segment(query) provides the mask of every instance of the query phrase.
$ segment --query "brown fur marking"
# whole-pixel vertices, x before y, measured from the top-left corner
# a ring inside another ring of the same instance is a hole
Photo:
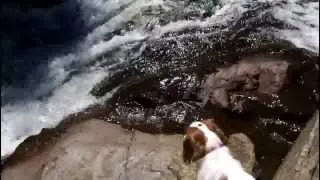
[[[187,129],[186,137],[183,143],[183,159],[185,163],[190,163],[191,161],[195,161],[205,156],[205,145],[207,141],[202,131],[197,128],[193,128],[193,127]]]

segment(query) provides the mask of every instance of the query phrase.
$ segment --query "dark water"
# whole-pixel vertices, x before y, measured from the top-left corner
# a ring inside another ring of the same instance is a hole
[[[135,128],[152,133],[183,133],[186,126],[191,122],[202,117],[215,117],[226,133],[245,132],[255,143],[258,163],[254,172],[263,179],[270,179],[309,117],[318,105],[318,40],[318,7],[317,2],[307,1],[239,1],[233,2],[205,1],[166,1],[158,4],[136,0],[115,2],[111,1],[75,1],[70,0],[45,3],[26,4],[17,1],[1,4],[0,20],[1,24],[1,58],[2,62],[1,111],[1,133],[5,148],[1,157],[7,157],[26,137],[39,133],[43,127],[54,127],[65,117],[72,113],[82,111],[92,105],[88,111],[93,112],[88,117],[96,117],[120,124],[127,128]],[[249,100],[258,92],[242,90],[238,91],[239,102],[244,101],[246,106],[242,112],[235,111],[212,104],[204,104],[199,94],[208,75],[239,62],[240,60],[251,56],[268,57],[277,60],[290,62],[285,85],[274,95],[257,94],[258,100]],[[95,103],[105,104],[102,108]],[[26,116],[30,121],[25,121]]]
[[[2,51],[1,55],[3,60],[2,67],[2,71],[3,83],[9,84],[18,83],[16,82],[26,80],[26,75],[36,68],[40,65],[45,64],[47,60],[50,56],[54,56],[57,51],[61,51],[72,42],[86,33],[86,28],[82,19],[79,19],[80,13],[80,8],[78,4],[66,1],[64,4],[58,3],[49,9],[32,7],[28,7],[28,3],[24,4],[20,3],[6,3],[1,6],[1,37]]]

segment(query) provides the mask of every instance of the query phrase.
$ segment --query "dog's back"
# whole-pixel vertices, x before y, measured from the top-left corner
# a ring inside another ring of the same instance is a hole
[[[223,148],[218,149],[209,153],[201,160],[200,165],[200,166],[197,177],[198,180],[254,180],[254,178],[243,169],[239,161],[233,158],[228,148],[227,147],[223,147]]]

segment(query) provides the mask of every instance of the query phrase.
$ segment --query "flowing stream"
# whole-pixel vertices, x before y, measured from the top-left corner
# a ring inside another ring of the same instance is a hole
[[[251,55],[250,49],[256,49],[265,46],[275,46],[280,42],[286,42],[290,50],[302,50],[317,58],[319,49],[319,1],[302,0],[179,0],[67,0],[46,8],[24,7],[8,2],[1,6],[1,22],[3,22],[1,33],[2,48],[1,53],[2,64],[1,105],[1,160],[8,158],[27,137],[38,134],[44,128],[52,128],[58,125],[64,118],[73,113],[80,112],[93,105],[100,105],[106,102],[118,105],[114,112],[124,112],[126,118],[140,118],[141,114],[134,105],[124,105],[131,98],[128,94],[139,90],[133,88],[132,83],[146,91],[150,90],[153,80],[157,79],[164,87],[179,80],[183,82],[176,86],[185,86],[198,83],[193,73],[201,70],[201,76],[214,71],[208,64],[223,66],[235,63],[229,55],[235,52]],[[275,124],[274,128],[283,128],[281,124],[287,127],[280,131],[291,129],[294,135],[286,137],[290,145],[300,129],[299,124],[289,124],[280,120],[276,121],[265,119],[257,125]],[[172,95],[172,101],[159,110],[160,115],[163,109],[180,109],[168,116],[178,119],[189,106]],[[231,133],[235,129],[252,132],[256,124],[249,122],[245,128],[239,122],[236,128],[229,127]],[[277,132],[266,130],[272,134],[277,137]],[[198,117],[190,116],[191,120]],[[284,149],[288,149],[286,142]]]

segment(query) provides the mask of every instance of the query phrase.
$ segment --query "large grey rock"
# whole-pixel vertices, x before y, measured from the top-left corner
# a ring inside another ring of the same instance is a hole
[[[293,146],[283,162],[277,171],[273,179],[274,180],[308,180],[319,179],[319,111],[317,110],[311,120],[307,124],[304,130],[303,130]]]
[[[256,161],[254,146],[250,139],[244,134],[242,133],[238,133],[236,134],[232,134],[229,138],[229,145],[228,145],[230,149],[233,154],[233,156],[241,162],[243,167],[245,168],[247,172],[252,173],[253,168]]]
[[[244,58],[237,63],[224,67],[218,68],[216,73],[209,74],[202,85],[199,96],[202,101],[202,106],[209,104],[239,113],[250,113],[268,117],[272,116],[276,117],[281,116],[310,116],[317,108],[318,95],[317,84],[318,80],[313,78],[317,77],[318,70],[316,65],[312,64],[304,65],[294,63],[291,61],[277,58],[253,56]]]
[[[1,175],[2,180],[76,180],[112,180],[116,179],[125,180],[129,179],[134,180],[180,179],[191,180],[195,179],[196,171],[196,164],[192,164],[187,167],[182,161],[181,155],[183,135],[154,135],[145,133],[138,131],[129,131],[124,129],[117,125],[107,123],[101,120],[94,119],[81,122],[73,125],[69,128],[57,140],[55,144],[49,145],[28,158],[10,165],[5,166]],[[243,134],[231,135],[230,147],[243,146],[233,149],[237,157],[246,157],[240,159],[246,168],[250,171],[253,165],[252,161],[255,161],[253,145],[249,139]]]
[[[229,99],[229,92],[236,91],[251,91],[256,90],[261,93],[271,95],[278,92],[282,87],[286,78],[286,74],[289,64],[287,61],[282,61],[271,59],[263,58],[251,58],[243,60],[238,63],[226,68],[219,68],[217,73],[210,74],[203,85],[203,89],[201,93],[201,96],[205,104],[207,100],[208,101],[213,104],[217,104],[225,108],[232,105]]]

